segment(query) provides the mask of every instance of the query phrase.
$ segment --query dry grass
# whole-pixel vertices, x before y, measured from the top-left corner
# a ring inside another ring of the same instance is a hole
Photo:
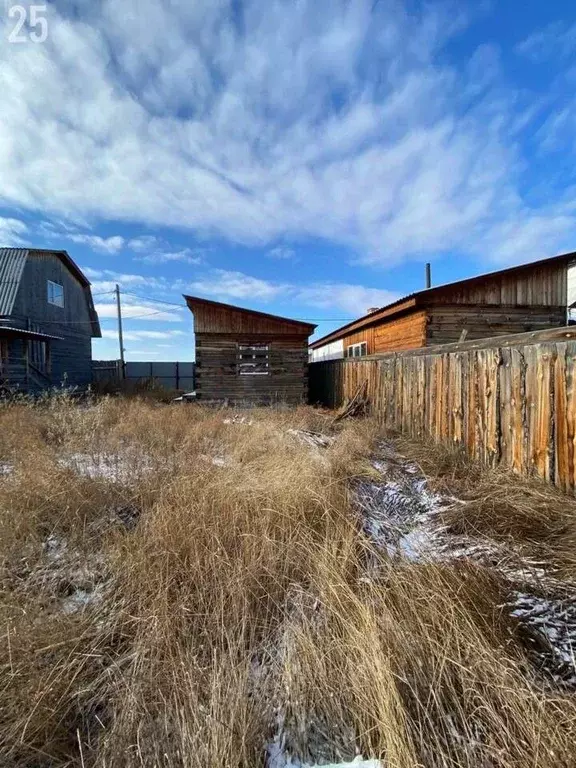
[[[462,451],[430,442],[420,442],[403,438],[397,441],[400,452],[419,465],[431,484],[441,492],[453,495],[466,502],[466,505],[453,505],[443,512],[443,521],[454,533],[487,536],[506,543],[512,542],[529,558],[546,562],[555,567],[562,577],[576,581],[576,498],[571,498],[553,486],[537,478],[523,477],[503,468],[485,468],[466,457]]]
[[[378,431],[370,420],[345,425],[326,449],[313,449],[289,433],[289,429],[327,430],[327,418],[315,410],[260,410],[236,414],[194,406],[163,406],[136,400],[106,400],[80,407],[64,400],[39,407],[11,406],[0,409],[0,461],[14,465],[14,471],[0,479],[0,610],[4,636],[0,656],[0,765],[10,767],[119,766],[264,767],[265,749],[280,729],[288,749],[308,762],[353,757],[356,749],[385,760],[389,768],[469,766],[554,768],[573,765],[576,708],[570,698],[541,691],[526,676],[527,659],[499,605],[501,586],[482,568],[390,563],[361,536],[350,502],[348,479],[364,471]],[[108,469],[104,478],[93,467]]]

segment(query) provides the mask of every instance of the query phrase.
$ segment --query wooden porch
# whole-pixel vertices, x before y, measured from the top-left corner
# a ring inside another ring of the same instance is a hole
[[[0,325],[0,391],[34,393],[49,389],[53,384],[51,374],[51,361],[52,343],[61,338],[36,331],[9,326]]]

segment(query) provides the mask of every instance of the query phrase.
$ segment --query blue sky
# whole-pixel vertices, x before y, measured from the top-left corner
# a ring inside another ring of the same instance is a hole
[[[432,262],[433,282],[438,283],[576,249],[576,6],[567,2],[426,2],[394,0],[231,0],[57,0],[47,5],[48,38],[42,42],[8,42],[15,22],[8,0],[0,11],[0,244],[66,248],[91,279],[105,337],[94,345],[95,358],[117,357],[112,289],[117,281],[123,287],[127,359],[193,360],[192,317],[180,298],[186,292],[292,317],[316,320],[322,335],[355,316],[423,286],[425,261]]]

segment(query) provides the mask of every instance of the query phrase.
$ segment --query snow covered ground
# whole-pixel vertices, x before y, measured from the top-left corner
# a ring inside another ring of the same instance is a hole
[[[406,558],[412,561],[429,561],[444,562],[468,560],[496,569],[510,585],[510,599],[503,607],[520,623],[533,648],[533,657],[538,668],[556,683],[566,687],[576,687],[576,585],[558,579],[541,563],[527,559],[509,547],[488,538],[455,535],[442,525],[439,512],[447,506],[466,503],[451,497],[442,497],[430,492],[425,479],[415,465],[398,455],[389,443],[381,443],[378,458],[372,462],[378,476],[371,480],[361,479],[355,486],[356,499],[365,533],[392,558]]]
[[[155,468],[155,463],[149,456],[137,451],[127,449],[123,452],[113,453],[107,452],[91,454],[76,453],[59,458],[59,464],[74,471],[79,475],[93,479],[104,479],[114,482],[126,483],[135,481]]]

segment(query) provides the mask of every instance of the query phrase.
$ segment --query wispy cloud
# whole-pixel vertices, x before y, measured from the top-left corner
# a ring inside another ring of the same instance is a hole
[[[541,202],[524,186],[522,150],[514,131],[523,96],[507,86],[495,56],[484,50],[478,67],[453,65],[444,45],[466,24],[466,17],[441,3],[374,2],[370,0],[245,1],[213,0],[168,4],[158,0],[124,0],[120,15],[115,0],[92,3],[71,0],[48,6],[50,37],[44,45],[4,46],[0,49],[2,120],[0,124],[0,199],[7,205],[73,220],[108,220],[182,228],[243,243],[264,245],[300,237],[322,238],[354,248],[369,264],[389,265],[407,258],[453,250],[503,260],[510,249],[499,237],[515,222],[521,229],[542,215],[543,206],[555,228],[553,238],[576,233],[574,215],[565,216],[557,196]],[[81,234],[85,244],[101,252],[119,252],[120,239]],[[177,249],[166,249],[165,261],[196,258]],[[573,31],[565,28],[560,37],[568,51]],[[493,242],[491,253],[481,253],[478,242]],[[524,257],[544,255],[532,244]],[[526,50],[539,50],[534,40]]]
[[[124,246],[124,238],[118,236],[114,236],[106,238],[97,235],[89,234],[67,233],[62,236],[75,243],[85,245],[97,252],[111,254],[118,253]]]
[[[176,330],[160,331],[133,331],[124,331],[123,337],[125,341],[131,341],[150,340],[154,341],[159,340],[175,339],[179,337],[188,335],[183,331]],[[118,338],[118,334],[117,330],[109,329],[104,329],[102,332],[102,338],[107,339],[115,340]],[[165,345],[156,345],[160,347]]]
[[[552,58],[572,59],[576,51],[576,24],[570,24],[559,21],[551,24],[533,33],[516,46],[516,52],[539,62]]]
[[[216,270],[199,281],[185,286],[189,291],[216,297],[224,301],[256,299],[264,303],[273,301],[295,303],[316,308],[342,311],[357,316],[365,313],[368,308],[385,305],[400,297],[397,293],[389,290],[372,288],[358,285],[329,282],[318,282],[308,285],[299,285],[291,283],[277,283],[260,279],[235,271]]]
[[[336,309],[344,311],[354,316],[363,315],[371,308],[385,306],[401,297],[398,293],[389,290],[371,288],[359,285],[330,283],[318,283],[305,287],[293,288],[294,297],[300,302],[309,306],[332,310]]]
[[[158,237],[149,235],[141,236],[129,240],[128,247],[132,250],[138,253],[144,253],[155,250],[159,247],[162,241]]]
[[[281,261],[292,261],[296,259],[296,254],[295,250],[286,246],[277,246],[267,252],[268,258]]]
[[[122,306],[122,317],[128,319],[158,322],[183,322],[183,316],[173,309],[162,308],[161,305],[149,303],[129,303],[124,299]],[[95,307],[98,314],[101,319],[117,317],[117,308],[116,303],[96,303]]]
[[[106,293],[111,295],[117,285],[121,287],[122,316],[127,319],[142,320],[148,322],[182,322],[187,315],[183,300],[181,307],[175,305],[165,297],[174,295],[175,287],[163,278],[157,278],[134,274],[126,274],[108,270],[97,270],[85,267],[84,272],[91,281],[93,293],[100,299],[96,304],[96,309],[101,319],[117,318],[117,308],[115,300],[102,298]],[[147,292],[145,296],[138,295],[143,292]]]
[[[178,251],[171,251],[155,250],[147,254],[137,257],[136,260],[151,264],[163,264],[173,262],[179,262],[192,265],[198,265],[202,263],[203,259],[200,253],[189,248],[185,248]]]
[[[186,285],[186,289],[192,293],[216,295],[230,299],[250,299],[260,301],[269,301],[281,297],[286,291],[286,287],[280,284],[275,284],[265,280],[247,275],[239,271],[214,270],[212,273]]]
[[[26,237],[28,229],[26,225],[23,221],[17,219],[11,218],[0,217],[0,247],[8,247],[26,244]]]
[[[101,292],[113,291],[117,284],[124,290],[134,290],[135,288],[146,289],[151,289],[155,291],[168,291],[171,287],[168,281],[162,277],[147,276],[139,274],[123,273],[107,269],[101,270],[88,267],[84,267],[83,271],[86,276],[91,282],[93,292]]]

